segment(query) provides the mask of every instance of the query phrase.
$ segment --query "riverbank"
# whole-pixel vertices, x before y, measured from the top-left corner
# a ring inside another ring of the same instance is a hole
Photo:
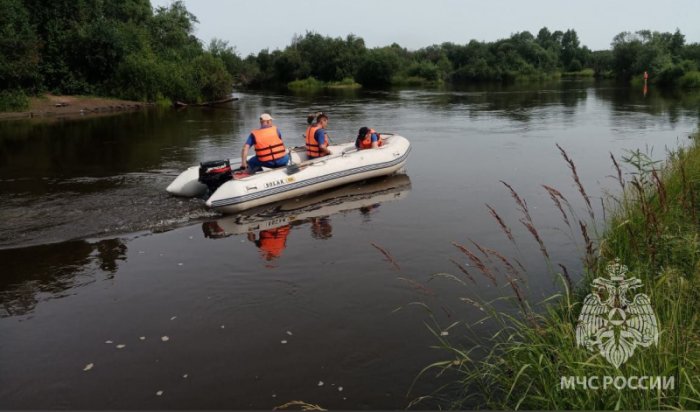
[[[80,116],[129,111],[139,110],[155,105],[152,103],[147,103],[136,101],[90,96],[79,96],[57,95],[48,94],[42,96],[29,98],[29,107],[25,110],[18,112],[0,112],[0,120],[33,118],[42,117],[51,117]]]
[[[485,314],[485,319],[497,332],[487,339],[475,338],[465,340],[464,336],[476,336],[473,326],[467,325],[461,334],[453,324],[449,336],[461,335],[459,344],[437,329],[433,330],[442,347],[450,353],[449,358],[430,367],[457,372],[448,396],[443,393],[440,399],[450,409],[476,406],[483,409],[582,410],[600,410],[697,409],[700,405],[700,288],[700,239],[698,235],[700,195],[700,134],[696,133],[690,146],[670,152],[663,166],[637,151],[622,159],[612,159],[621,195],[608,198],[608,213],[604,231],[594,244],[590,227],[596,227],[589,199],[566,153],[561,151],[574,174],[575,183],[589,206],[587,216],[579,218],[557,189],[546,188],[571,233],[581,240],[587,270],[575,285],[569,273],[553,264],[543,247],[543,256],[549,262],[550,274],[561,286],[561,291],[536,305],[527,300],[526,275],[497,252],[492,256],[500,261],[517,310],[503,310],[498,302],[480,302],[470,299],[464,301]],[[500,272],[479,263],[478,254],[461,245],[457,245],[483,274]],[[524,216],[522,222],[531,223],[526,203],[513,191],[513,197]],[[597,334],[606,326],[612,335]],[[542,246],[535,227],[530,231]],[[499,223],[507,234],[507,226],[499,219]]]

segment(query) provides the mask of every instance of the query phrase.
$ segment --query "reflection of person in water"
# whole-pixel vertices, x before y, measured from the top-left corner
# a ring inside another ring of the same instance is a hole
[[[314,218],[310,218],[311,226],[311,233],[314,238],[323,240],[328,239],[332,237],[332,227],[330,221],[328,217],[316,217]]]
[[[380,203],[376,203],[369,206],[364,206],[359,209],[361,214],[366,217],[369,216],[372,211],[376,209],[380,206]]]
[[[256,241],[255,233],[251,232],[248,233],[248,240],[255,243],[259,248],[264,259],[268,261],[271,261],[281,256],[282,252],[286,247],[287,238],[291,229],[291,225],[285,225],[277,228],[262,230],[259,233],[259,239]]]

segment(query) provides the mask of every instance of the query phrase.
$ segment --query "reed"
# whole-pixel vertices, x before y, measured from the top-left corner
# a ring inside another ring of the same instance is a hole
[[[553,274],[561,289],[540,303],[531,305],[517,277],[526,277],[527,273],[514,274],[514,259],[480,246],[506,268],[505,281],[512,294],[504,298],[515,306],[503,310],[503,298],[491,301],[465,296],[458,299],[479,314],[474,324],[452,322],[449,336],[441,333],[438,325],[429,327],[437,342],[436,347],[445,351],[446,359],[427,366],[422,373],[450,374],[455,378],[433,395],[418,397],[417,404],[452,409],[476,408],[487,409],[577,410],[622,409],[696,409],[700,407],[700,224],[697,218],[698,187],[700,183],[700,134],[691,145],[669,154],[667,162],[662,167],[638,154],[623,159],[624,167],[631,167],[630,180],[624,180],[623,167],[611,156],[622,191],[615,200],[617,207],[609,212],[604,231],[594,238],[589,231],[595,221],[587,222],[565,211],[558,192],[547,190],[559,212],[577,221],[584,242],[583,257],[586,267],[578,285],[574,284],[567,268],[559,263],[560,272]],[[630,358],[617,369],[600,355],[576,345],[575,332],[584,297],[592,292],[590,283],[593,278],[605,276],[603,268],[614,259],[618,259],[644,284],[642,292],[649,296],[658,321],[660,332],[657,345],[646,348],[639,347]],[[561,389],[560,384],[562,376],[661,376],[674,378],[675,387],[655,390],[609,390]],[[537,242],[536,232],[523,198],[504,182],[524,216],[521,220]],[[559,148],[573,174],[573,178],[593,218],[588,195],[581,184],[574,165],[563,149]],[[460,244],[452,242],[483,273],[494,273],[472,251]],[[483,338],[484,321],[493,333]],[[507,227],[501,219],[499,227]]]
[[[371,245],[378,250],[384,255],[387,260],[397,271],[401,271],[400,267],[396,261],[388,251],[373,242],[370,242]]]
[[[532,219],[529,213],[529,210],[526,203],[514,189],[513,187],[504,181],[499,181],[508,188],[519,209],[524,216],[526,221],[532,223]]]
[[[538,243],[541,251],[546,260],[549,261],[550,257],[548,252],[545,246],[543,241],[535,227],[531,222],[524,219],[520,219],[520,222],[525,226],[528,231]]]
[[[573,179],[587,206],[591,219],[595,220],[595,218],[590,198],[584,188],[579,178],[575,164],[566,151],[558,144],[556,145],[562,156],[568,165],[569,169],[571,170]]]
[[[475,279],[474,278],[463,265],[453,259],[449,260],[468,278],[475,286],[477,284]]]
[[[625,188],[625,183],[620,165],[619,164],[616,159],[612,153],[610,153],[610,157],[615,168],[617,173],[617,180],[620,185],[623,192],[624,192]]]
[[[294,400],[278,406],[274,407],[273,410],[292,410],[313,411],[327,411],[327,410],[318,405],[305,402],[304,401]]]
[[[493,207],[487,204],[486,203],[486,207],[489,209],[490,213],[498,223],[501,229],[506,235],[511,242],[515,243],[515,240],[512,234],[512,232],[510,228],[505,224],[503,220]]]
[[[541,185],[548,193],[551,199],[555,205],[562,215],[563,220],[568,227],[571,227],[568,217],[562,206],[562,201],[566,202],[570,209],[571,208],[564,196],[557,190],[551,187],[546,185]]]
[[[566,286],[567,290],[572,290],[573,286],[573,282],[566,266],[561,263],[557,265],[562,269],[561,273],[563,276],[566,282]]]
[[[492,271],[482,262],[480,258],[467,248],[464,246],[453,241],[453,245],[459,249],[463,253],[467,256],[474,266],[487,278],[492,282],[493,286],[499,286],[496,278]]]

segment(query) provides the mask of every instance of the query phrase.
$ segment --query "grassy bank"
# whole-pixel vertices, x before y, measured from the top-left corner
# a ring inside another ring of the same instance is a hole
[[[333,89],[354,89],[362,87],[359,83],[357,83],[351,78],[344,78],[343,80],[334,82],[326,82],[317,80],[314,76],[300,80],[295,80],[288,83],[287,87],[292,90],[310,90]]]
[[[453,325],[449,336],[461,335],[459,342],[450,340],[437,326],[434,331],[440,347],[449,353],[448,359],[430,366],[427,370],[453,373],[454,381],[437,393],[441,406],[452,408],[477,407],[493,409],[640,409],[697,409],[700,405],[700,236],[698,230],[700,207],[700,136],[695,136],[693,143],[670,154],[664,164],[653,162],[640,152],[632,153],[624,159],[612,159],[621,194],[610,198],[604,231],[595,242],[591,239],[593,213],[588,196],[578,180],[573,162],[562,152],[574,175],[576,185],[589,206],[588,216],[584,219],[577,217],[567,200],[554,188],[545,187],[569,228],[578,233],[583,242],[587,271],[575,285],[566,271],[555,269],[529,216],[527,205],[515,192],[511,192],[523,216],[522,221],[542,247],[543,258],[548,259],[552,277],[562,286],[559,293],[537,304],[527,301],[522,280],[526,275],[509,258],[489,249],[455,244],[483,274],[503,274],[517,310],[501,310],[500,302],[480,302],[466,297],[464,301],[485,314],[485,319],[497,332],[487,338],[475,337],[473,325]],[[606,267],[617,259],[629,268],[627,278],[637,277],[643,286],[628,292],[629,299],[640,293],[647,294],[658,321],[658,342],[647,347],[637,346],[632,355],[617,368],[599,353],[577,345],[576,328],[587,295],[593,293],[592,280],[601,277],[609,279]],[[628,378],[634,376],[663,377],[674,381],[674,388],[634,389],[601,388],[603,376]],[[586,378],[593,376],[601,377],[599,390],[579,386],[561,389],[561,378],[570,376]],[[494,211],[493,215],[510,238],[510,229]],[[499,268],[488,267],[487,261],[499,262]]]

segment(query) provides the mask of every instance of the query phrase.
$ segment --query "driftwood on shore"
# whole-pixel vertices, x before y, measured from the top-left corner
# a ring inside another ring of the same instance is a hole
[[[175,107],[201,106],[213,106],[222,104],[238,100],[238,98],[232,97],[228,97],[223,99],[212,101],[200,103],[187,103],[180,101],[175,101],[174,104]]]

